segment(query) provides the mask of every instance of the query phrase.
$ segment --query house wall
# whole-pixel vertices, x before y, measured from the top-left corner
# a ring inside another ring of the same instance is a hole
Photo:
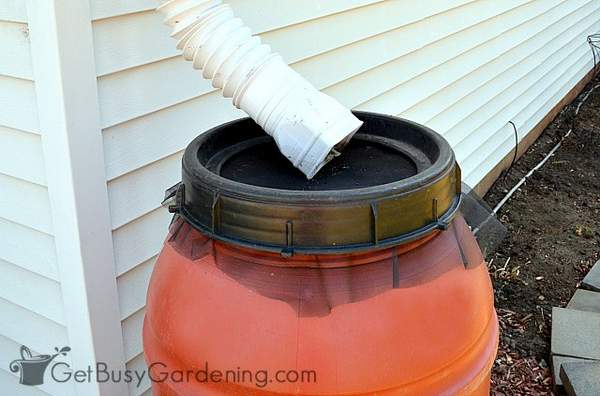
[[[25,1],[3,0],[0,4],[0,48],[2,52],[0,59],[0,318],[0,389],[2,394],[18,395],[22,394],[35,395],[70,393],[64,386],[61,390],[51,385],[29,390],[18,384],[18,373],[9,372],[9,362],[18,358],[20,345],[26,345],[36,352],[48,352],[48,347],[69,345],[55,247],[53,220],[51,214],[42,143],[42,132],[39,124],[35,83],[33,74],[28,24]]]
[[[600,0],[439,0],[414,3],[398,0],[226,0],[243,20],[308,80],[349,107],[397,115],[423,123],[443,134],[455,149],[466,183],[475,185],[514,148],[513,121],[521,140],[592,68],[592,56],[585,38],[600,29]],[[117,290],[125,359],[128,369],[143,369],[141,334],[147,284],[171,216],[159,206],[164,190],[179,181],[182,150],[199,132],[243,115],[205,81],[178,54],[161,17],[153,10],[157,0],[89,0],[100,124]],[[27,37],[27,13],[21,0],[0,1],[0,46],[18,55],[0,59],[0,106],[0,163],[0,188],[10,193],[0,195],[0,234],[12,237],[0,239],[0,315],[19,310],[30,324],[40,323],[30,337],[0,321],[0,357],[21,343],[33,343],[35,336],[55,328],[56,345],[68,342],[61,320],[60,287],[53,256],[52,218],[49,214],[40,129],[36,122],[36,98]],[[25,298],[32,283],[48,297]],[[0,389],[15,377],[0,368]],[[148,391],[147,381],[142,388],[129,387],[130,394],[138,395]]]

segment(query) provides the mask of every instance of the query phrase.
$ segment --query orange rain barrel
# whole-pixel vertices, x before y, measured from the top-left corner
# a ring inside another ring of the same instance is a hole
[[[274,143],[250,118],[231,122],[200,135],[187,147],[183,160],[182,182],[169,191],[175,215],[150,282],[144,328],[144,353],[152,375],[154,395],[208,396],[345,395],[489,395],[490,371],[497,351],[498,329],[490,277],[476,241],[460,213],[460,172],[448,142],[429,129],[402,119],[361,112],[355,113],[365,123],[340,156],[309,181],[280,155]]]

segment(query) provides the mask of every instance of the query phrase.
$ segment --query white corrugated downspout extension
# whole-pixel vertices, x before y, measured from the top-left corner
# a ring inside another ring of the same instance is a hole
[[[166,16],[165,23],[174,28],[171,36],[178,40],[177,48],[183,51],[184,59],[193,62],[193,67],[202,70],[203,77],[212,80],[213,87],[222,89],[223,96],[231,97],[234,105],[243,110],[274,138],[281,152],[310,179],[330,160],[336,156],[362,124],[350,111],[334,99],[322,93],[286,64],[280,56],[276,54],[246,27],[241,19],[235,17],[230,6],[219,0],[170,0],[157,7]]]

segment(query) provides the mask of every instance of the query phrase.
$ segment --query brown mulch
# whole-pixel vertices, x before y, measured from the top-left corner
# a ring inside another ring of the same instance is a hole
[[[552,382],[551,371],[545,362],[539,362],[534,356],[523,356],[513,348],[510,341],[503,338],[500,344],[492,379],[492,395],[553,395],[551,388]],[[523,334],[528,321],[533,320],[533,314],[523,317],[515,312],[505,309],[497,309],[501,332],[505,334],[510,333]]]
[[[492,376],[492,395],[550,395],[554,392],[550,368],[551,311],[554,306],[565,307],[583,277],[600,256],[600,89],[596,89],[581,108],[577,117],[572,117],[580,98],[564,109],[513,168],[507,177],[499,179],[484,199],[493,207],[528,172],[539,163],[574,124],[574,133],[565,140],[562,146],[544,166],[532,176],[502,209],[497,216],[507,228],[508,234],[490,262],[489,266],[495,290],[496,303],[501,329],[500,348]],[[582,92],[585,92],[600,81],[599,77]]]

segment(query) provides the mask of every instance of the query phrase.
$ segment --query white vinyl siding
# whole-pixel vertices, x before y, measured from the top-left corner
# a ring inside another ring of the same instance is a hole
[[[27,23],[27,17],[25,0],[3,0],[0,3],[0,21],[12,22]]]
[[[55,280],[45,277],[35,272],[26,269],[7,261],[0,259],[0,272],[2,275],[0,278],[0,298],[13,302],[26,309],[44,317],[58,324],[64,325],[65,321],[62,302],[62,296],[60,288],[60,283]]]
[[[39,124],[37,112],[37,106],[35,90],[35,85],[33,81],[0,74],[0,109],[3,109],[0,113],[0,126],[33,133],[39,133]]]
[[[47,188],[39,185],[18,179],[13,177],[0,174],[0,184],[2,187],[2,194],[0,194],[0,217],[19,224],[24,225],[47,234],[52,234],[52,222]]]
[[[16,178],[42,186],[46,186],[46,179],[41,140],[39,135],[0,126],[0,174]]]
[[[0,217],[0,235],[4,236],[0,240],[0,259],[6,261],[40,275],[53,280],[59,280],[58,273],[54,239],[53,236],[35,230],[29,227],[9,221]]]
[[[153,257],[147,260],[133,269],[119,276],[117,283],[120,299],[120,309],[122,319],[125,319],[142,309],[145,305],[147,286],[157,257]]]
[[[30,50],[28,40],[29,33],[27,24],[14,22],[0,21],[0,37],[3,37],[2,57],[0,57],[0,74],[32,80],[32,70]]]

